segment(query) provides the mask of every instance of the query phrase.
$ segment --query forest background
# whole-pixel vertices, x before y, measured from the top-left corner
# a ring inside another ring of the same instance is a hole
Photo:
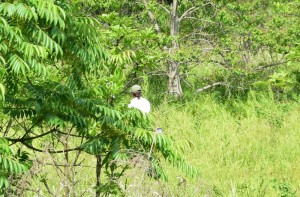
[[[300,122],[299,92],[300,88],[300,0],[247,0],[243,1],[215,0],[53,0],[1,0],[0,5],[0,97],[1,101],[0,142],[0,193],[7,196],[300,196]],[[129,88],[134,84],[141,84],[144,95],[152,104],[151,115],[145,115],[136,110],[126,108],[130,100]],[[163,129],[163,135],[152,132],[159,127]]]

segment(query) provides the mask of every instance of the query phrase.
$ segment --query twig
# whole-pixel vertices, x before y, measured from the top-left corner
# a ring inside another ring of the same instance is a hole
[[[46,180],[44,180],[42,181],[46,188],[49,193],[53,196],[54,196],[54,195],[50,189],[50,188]]]
[[[216,24],[216,22],[208,20],[196,18],[197,17],[185,17],[182,19],[189,19],[198,20],[204,22],[212,23]]]
[[[89,138],[91,137],[82,136],[69,133],[66,133],[59,130],[57,130],[55,131],[61,134],[68,135],[72,137],[85,138]]]
[[[79,150],[76,154],[76,156],[74,160],[73,165],[76,165],[77,162],[81,153],[81,150]],[[81,143],[79,144],[83,144],[83,138],[82,136]]]
[[[24,129],[26,131],[25,135],[27,135],[27,131],[30,131],[30,129],[27,129],[25,126],[20,123],[22,122],[18,122],[20,121],[16,118],[14,118],[14,119],[20,127]]]
[[[75,167],[81,167],[92,168],[96,168],[93,166],[88,166],[80,164],[56,164],[56,166],[63,167],[68,167],[66,166]],[[38,163],[44,165],[48,165],[53,166],[53,164],[51,163],[44,163],[40,161],[37,160]]]
[[[22,126],[20,122],[17,122],[19,121],[15,118],[16,121],[19,125],[20,126],[25,130],[25,134],[20,138],[23,139],[24,139],[27,134],[29,134],[30,131],[38,124],[43,120],[41,119],[40,119],[37,121],[28,129],[24,126]]]
[[[61,178],[59,179],[62,180],[61,174],[64,175],[65,175],[61,168],[60,168],[55,160],[49,152],[50,151],[45,152],[48,153],[48,154],[50,157],[55,167],[57,175]],[[60,174],[59,172],[60,170]]]
[[[85,191],[79,196],[81,197],[87,192]]]
[[[32,137],[24,138],[24,136],[21,138],[15,139],[9,138],[5,138],[8,140],[14,142],[20,142],[27,141],[42,137],[51,133],[55,131],[57,129],[55,128],[54,128],[49,131],[45,133]]]
[[[211,60],[209,61],[208,62],[208,63],[212,63],[216,64],[221,67],[224,68],[228,69],[232,66],[230,65],[226,62],[222,62],[215,60]]]
[[[263,66],[260,66],[252,70],[253,71],[255,72],[256,71],[262,70],[266,68],[278,66],[284,64],[288,62],[289,61],[286,61],[282,62],[278,62]]]
[[[10,129],[12,124],[12,119],[10,119],[7,125],[3,135],[5,137]]]
[[[26,78],[28,82],[32,87],[33,85],[31,81],[27,75]]]
[[[186,83],[191,89],[192,87],[192,85],[188,83],[185,79],[182,79],[184,83]]]

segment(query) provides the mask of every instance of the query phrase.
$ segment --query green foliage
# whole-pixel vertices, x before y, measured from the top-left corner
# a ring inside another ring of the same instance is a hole
[[[275,179],[273,179],[272,183],[273,187],[275,190],[279,190],[280,192],[280,196],[283,197],[291,197],[295,196],[295,194],[296,192],[292,190],[292,189],[290,185],[287,181],[284,180],[282,181]]]
[[[110,169],[110,161],[119,160],[129,160],[132,156],[124,150],[129,149],[134,146],[137,152],[146,152],[151,153],[153,144],[157,151],[158,152],[152,152],[150,161],[158,174],[163,176],[164,172],[159,168],[158,157],[157,153],[161,152],[164,158],[175,166],[183,170],[187,174],[194,177],[197,173],[196,170],[186,163],[181,154],[180,150],[191,147],[189,143],[174,143],[170,137],[164,135],[160,135],[148,130],[151,123],[145,115],[138,111],[133,110],[122,116],[119,121],[115,121],[112,123],[103,122],[102,127],[102,133],[95,137],[95,139],[88,140],[83,146],[85,151],[94,155],[100,154],[104,152],[107,153],[102,165],[106,165],[106,171]],[[127,121],[127,125],[123,123]]]
[[[111,171],[115,164],[111,161],[118,160],[129,160],[129,155],[123,150],[149,151],[152,143],[158,150],[152,154],[153,158],[160,157],[159,152],[162,152],[167,161],[183,169],[186,173],[194,175],[194,170],[184,160],[179,151],[168,136],[154,136],[154,132],[148,130],[154,125],[146,115],[136,110],[129,110],[125,107],[122,93],[127,87],[125,86],[126,76],[130,76],[134,72],[144,72],[138,68],[126,70],[129,65],[135,65],[137,61],[142,68],[148,65],[154,67],[155,58],[147,55],[136,47],[140,45],[141,40],[149,46],[148,53],[160,42],[158,37],[150,27],[142,31],[126,25],[114,24],[107,28],[103,28],[101,23],[113,22],[113,13],[109,16],[104,15],[99,19],[85,15],[75,2],[64,1],[25,0],[16,2],[6,2],[0,4],[0,64],[1,68],[0,83],[1,97],[4,102],[2,108],[6,116],[11,118],[16,128],[7,127],[6,139],[12,142],[11,146],[15,147],[17,142],[30,149],[41,152],[44,150],[41,144],[43,136],[49,135],[53,136],[62,135],[62,131],[75,129],[75,135],[87,139],[73,150],[82,150],[95,156],[104,155],[102,163],[108,176],[116,176]],[[22,165],[17,163],[17,155],[9,154],[10,158],[0,157],[4,168],[7,172],[5,178],[13,173],[24,173],[25,169]],[[8,183],[6,179],[1,179],[3,188]],[[30,159],[23,154],[24,163]],[[117,42],[115,46],[111,44],[112,40]],[[8,142],[4,141],[5,146],[9,147]],[[11,134],[17,129],[16,134]],[[5,153],[5,148],[1,152]],[[113,183],[108,181],[108,185]],[[128,169],[125,165],[124,170]]]
[[[0,193],[3,194],[5,190],[9,187],[9,183],[8,180],[9,176],[16,176],[27,171],[30,166],[30,165],[26,164],[27,157],[25,152],[24,152],[20,155],[15,154],[9,145],[8,141],[4,138],[0,138]]]
[[[267,82],[267,78],[274,78],[278,73],[285,72],[290,78],[294,66],[289,63],[288,57],[297,46],[299,39],[299,35],[294,32],[299,28],[298,17],[296,13],[299,8],[299,2],[295,1],[288,1],[284,3],[280,2],[262,1],[245,1],[241,3],[234,1],[218,1],[217,6],[217,10],[214,20],[217,26],[214,26],[218,36],[217,45],[214,49],[213,61],[223,68],[220,73],[218,80],[222,80],[228,82],[228,88],[227,93],[243,95],[249,91],[251,84],[255,83],[262,80]],[[291,86],[295,86],[297,83],[290,80]]]
[[[66,131],[72,131],[72,137],[82,137],[82,142],[73,150],[80,150],[96,157],[101,157],[106,180],[97,190],[117,195],[123,192],[115,180],[120,180],[130,166],[122,163],[130,162],[137,153],[150,164],[149,175],[156,179],[167,179],[168,171],[164,166],[164,160],[192,176],[197,175],[196,169],[187,164],[183,155],[189,150],[196,148],[198,156],[204,154],[203,158],[198,165],[204,164],[205,160],[213,164],[238,166],[238,162],[249,166],[255,158],[250,152],[259,150],[257,142],[252,142],[253,147],[248,147],[245,157],[239,152],[229,151],[239,149],[235,139],[227,136],[227,130],[234,136],[240,134],[234,132],[244,125],[236,125],[234,121],[244,120],[247,127],[240,139],[245,143],[249,142],[248,133],[258,131],[247,124],[248,118],[252,121],[258,118],[266,122],[265,128],[268,132],[270,127],[279,130],[285,125],[280,106],[278,114],[274,114],[270,102],[275,106],[277,100],[291,99],[295,100],[299,99],[300,72],[299,67],[299,2],[294,0],[282,2],[262,1],[231,1],[221,0],[208,2],[179,0],[178,11],[180,31],[176,39],[170,37],[170,5],[161,1],[148,0],[149,11],[141,1],[110,0],[93,1],[21,0],[0,2],[0,100],[4,119],[13,123],[1,127],[6,139],[1,140],[1,167],[0,188],[7,188],[9,183],[7,177],[12,174],[16,177],[30,167],[28,155],[21,150],[16,155],[11,151],[20,144],[36,151],[43,151],[42,143],[44,138],[64,135]],[[172,104],[168,106],[174,114],[169,114],[168,119],[151,117],[136,110],[127,109],[125,92],[131,84],[138,83],[143,85],[143,95],[151,100],[154,108],[161,108],[167,87],[168,66],[173,60],[180,64],[179,71],[186,99],[171,101],[176,105],[185,105],[188,100],[207,99],[203,97],[195,97],[195,91],[202,87],[215,87],[213,94],[218,100],[226,104],[222,107],[216,102],[207,100],[209,107],[195,102],[192,107],[178,107],[180,111],[172,110]],[[154,125],[163,120],[167,133],[157,134],[153,132]],[[156,33],[147,12],[152,11],[162,32]],[[227,194],[223,186],[212,182],[213,192],[217,195]],[[287,193],[294,193],[285,183],[278,183],[279,189]],[[175,135],[193,136],[194,133],[200,134],[193,137],[193,142]],[[172,41],[176,41],[180,47],[171,53]],[[238,190],[244,191],[245,183],[235,185]],[[211,139],[203,144],[202,134]],[[179,131],[172,137],[166,134],[170,131]],[[210,135],[211,127],[216,130],[216,136]],[[231,102],[225,100],[232,97],[238,100]],[[233,120],[232,115],[238,116],[239,120]],[[179,116],[188,113],[191,117]],[[209,155],[213,150],[216,157]],[[222,124],[228,120],[231,125]],[[204,148],[205,144],[209,146],[211,150]],[[208,176],[221,176],[217,173]],[[240,98],[246,102],[241,104]],[[215,139],[219,144],[213,144]],[[200,117],[201,121],[193,118]],[[212,109],[219,109],[218,113]]]

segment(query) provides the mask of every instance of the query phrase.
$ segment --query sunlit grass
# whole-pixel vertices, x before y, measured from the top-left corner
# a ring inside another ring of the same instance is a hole
[[[192,190],[198,190],[199,196],[206,194],[216,196],[226,196],[230,195],[249,196],[295,196],[300,195],[300,169],[299,165],[300,159],[300,125],[298,121],[300,117],[300,106],[296,103],[276,103],[271,99],[261,98],[258,100],[250,100],[247,102],[239,102],[222,105],[218,103],[211,98],[205,97],[195,102],[186,104],[183,108],[179,106],[171,108],[167,104],[165,107],[166,114],[162,115],[156,114],[162,118],[159,121],[166,134],[170,134],[177,140],[188,140],[193,142],[195,146],[193,150],[185,154],[187,160],[199,170],[200,177],[197,181],[191,180],[190,196],[195,195]],[[173,175],[179,176],[177,170],[172,169],[167,171],[173,178],[173,184],[176,188],[177,181]],[[200,189],[199,182],[200,180],[206,184],[206,187]],[[157,113],[161,113],[165,110],[160,108]]]
[[[222,103],[209,96],[202,96],[188,103],[178,104],[163,103],[152,111],[155,117],[155,126],[163,128],[164,133],[171,136],[176,140],[187,140],[193,143],[194,147],[184,153],[187,162],[195,167],[199,173],[199,177],[194,179],[186,176],[179,170],[163,162],[169,182],[151,180],[146,174],[147,166],[137,167],[128,171],[119,183],[125,187],[125,181],[127,177],[127,187],[124,191],[127,196],[155,196],[159,195],[168,196],[300,196],[300,122],[300,105],[295,102],[280,103],[273,100],[272,98],[254,95],[247,101],[229,101]],[[84,160],[83,165],[88,167],[76,167],[76,175],[72,176],[78,181],[73,191],[84,196],[94,195],[95,175],[95,158],[84,153],[79,160]],[[64,193],[63,186],[64,181],[58,176],[53,167],[48,166],[41,169],[51,189],[59,195]],[[32,180],[32,188],[42,188],[44,196],[50,196],[39,178]],[[51,158],[44,158],[44,162],[51,163]],[[57,158],[60,164],[65,162],[63,158]]]

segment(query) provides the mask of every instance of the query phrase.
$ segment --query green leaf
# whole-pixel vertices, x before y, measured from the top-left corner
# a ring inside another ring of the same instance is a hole
[[[5,87],[1,82],[0,84],[0,96],[1,94],[0,100],[4,101],[5,99]]]

